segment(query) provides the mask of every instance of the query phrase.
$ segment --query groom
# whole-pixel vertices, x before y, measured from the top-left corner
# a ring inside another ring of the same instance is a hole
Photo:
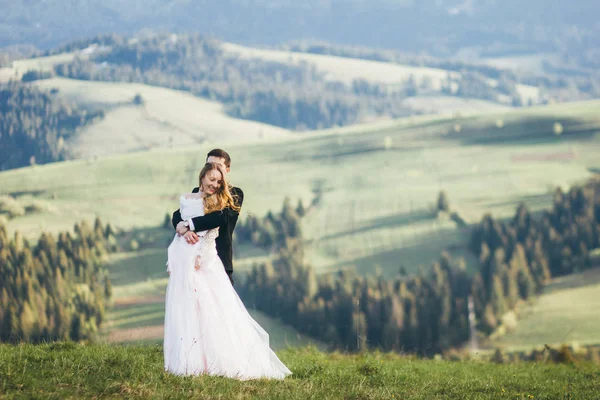
[[[175,211],[172,218],[172,223],[178,235],[183,236],[188,243],[192,244],[196,243],[199,239],[196,232],[212,229],[219,227],[219,235],[216,240],[216,247],[218,255],[221,259],[232,285],[234,281],[232,276],[233,272],[232,253],[232,236],[239,214],[239,213],[229,208],[225,208],[224,210],[215,212],[183,221],[179,210]],[[226,172],[230,173],[231,159],[228,153],[221,149],[213,149],[207,154],[206,163],[219,163]],[[238,206],[242,206],[244,195],[242,190],[238,187],[230,186],[231,195]],[[200,187],[195,187],[191,193],[198,193]]]

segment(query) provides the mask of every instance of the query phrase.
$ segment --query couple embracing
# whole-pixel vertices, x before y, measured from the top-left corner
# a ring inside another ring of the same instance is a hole
[[[216,375],[239,379],[273,378],[281,379],[291,373],[270,348],[268,334],[248,313],[233,286],[232,236],[243,201],[243,193],[241,189],[231,186],[226,180],[231,164],[230,156],[220,148],[208,152],[206,163],[199,176],[199,185],[191,192],[180,196],[180,209],[174,213],[172,221],[177,233],[168,248],[167,270],[169,277],[166,295],[164,341],[164,354],[165,370],[178,375]]]

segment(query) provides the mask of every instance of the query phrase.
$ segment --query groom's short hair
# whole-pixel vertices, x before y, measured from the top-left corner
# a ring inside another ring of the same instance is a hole
[[[217,148],[210,151],[208,153],[206,157],[207,159],[212,156],[214,157],[223,158],[224,160],[225,166],[230,169],[231,163],[231,159],[229,155],[226,151]]]

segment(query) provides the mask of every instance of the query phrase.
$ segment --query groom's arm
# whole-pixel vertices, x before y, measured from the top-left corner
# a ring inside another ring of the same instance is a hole
[[[177,228],[178,223],[182,221],[180,210],[179,209],[175,211],[172,216],[172,224],[175,229]]]
[[[203,231],[216,228],[224,225],[229,222],[233,221],[237,221],[239,213],[229,208],[227,208],[222,210],[213,212],[203,216],[196,217],[191,219],[190,230],[197,232]]]
[[[226,224],[227,223],[234,227],[239,216],[239,213],[230,208],[226,208],[221,211],[216,211],[206,215],[197,217],[191,219],[190,230],[197,232],[213,229]],[[238,188],[233,188],[232,193],[234,196],[235,203],[241,208],[243,203],[244,195],[242,190]]]

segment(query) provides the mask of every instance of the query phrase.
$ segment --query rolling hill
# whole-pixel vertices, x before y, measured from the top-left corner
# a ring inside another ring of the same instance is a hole
[[[242,142],[283,137],[291,134],[288,130],[263,123],[231,117],[232,105],[192,95],[185,91],[162,88],[148,84],[120,82],[103,82],[55,77],[50,79],[37,80],[31,83],[43,89],[56,91],[58,95],[82,107],[104,110],[105,117],[95,124],[88,126],[66,144],[75,158],[124,153],[157,148],[173,148],[211,142]],[[466,115],[481,112],[500,112],[509,110],[510,97],[503,100],[500,94],[495,101],[453,96],[443,93],[443,86],[448,84],[447,79],[461,79],[461,72],[433,68],[410,66],[384,62],[314,54],[250,48],[229,43],[220,43],[215,46],[224,52],[223,60],[237,59],[260,60],[266,68],[273,62],[292,68],[310,65],[332,85],[339,84],[351,87],[357,82],[364,81],[371,85],[383,85],[381,90],[400,90],[410,80],[428,89],[421,90],[419,95],[405,98],[398,106],[412,112],[451,115],[455,114]],[[0,74],[0,81],[21,77],[29,71],[50,73],[55,65],[71,62],[75,59],[84,59],[109,49],[92,45],[81,50],[43,57],[14,61],[11,68],[3,68]],[[540,102],[540,90],[533,86],[517,84],[516,90],[525,101],[535,103]],[[282,114],[288,99],[282,97],[280,111],[273,114]],[[331,114],[341,111],[332,103]],[[498,83],[489,78],[488,86],[492,87]],[[167,47],[176,35],[165,39]],[[137,95],[142,103],[136,105],[133,100]],[[226,83],[235,91],[236,83]],[[234,102],[234,108],[246,106]],[[368,106],[355,112],[365,112]],[[293,111],[302,112],[302,106]],[[375,117],[364,116],[365,121]],[[261,102],[260,97],[250,100]]]
[[[72,152],[72,157],[79,158],[125,153],[161,147],[172,148],[216,141],[225,142],[243,142],[287,136],[291,133],[285,129],[257,122],[238,119],[228,116],[221,103],[200,98],[186,92],[142,84],[126,83],[94,82],[56,77],[36,81],[31,83],[45,90],[57,90],[57,95],[79,106],[105,111],[105,117],[99,122],[88,127],[67,144]],[[87,57],[84,51],[15,61],[11,68],[3,68],[0,72],[0,82],[22,77],[28,71],[51,71],[55,64],[73,61],[73,57]],[[143,104],[137,105],[132,101],[136,95],[141,96]]]
[[[320,201],[303,220],[303,232],[307,242],[307,260],[321,272],[351,268],[362,274],[372,274],[377,266],[384,276],[395,276],[401,266],[410,272],[422,265],[428,267],[445,249],[455,257],[464,257],[470,269],[477,263],[467,249],[467,228],[443,215],[436,216],[433,205],[440,190],[448,194],[451,207],[467,225],[478,221],[486,211],[499,218],[510,217],[519,203],[524,202],[534,211],[549,207],[555,186],[566,187],[589,178],[600,166],[598,102],[584,102],[457,118],[440,116],[411,118],[335,129],[261,142],[226,145],[233,159],[231,180],[244,189],[246,196],[241,218],[250,215],[262,216],[270,210],[279,210],[285,197],[310,203],[315,190],[321,193]],[[9,196],[24,207],[36,202],[35,211],[8,221],[9,231],[19,230],[29,237],[37,236],[38,230],[61,231],[70,229],[75,221],[99,216],[120,229],[153,228],[162,223],[166,213],[176,208],[178,196],[196,185],[197,174],[212,143],[183,148],[160,149],[29,167],[0,173],[0,196]],[[160,338],[161,294],[164,287],[164,247],[119,256],[113,262],[117,306],[111,317],[113,329],[128,338],[151,340]],[[243,273],[256,258],[268,256],[247,247],[236,249],[236,272]],[[297,336],[287,329],[283,342]],[[135,278],[123,278],[125,269]],[[151,326],[154,334],[146,336]]]
[[[454,222],[433,217],[430,209],[440,190],[447,191],[452,205],[467,222],[478,221],[483,213],[490,212],[499,217],[510,216],[521,200],[535,209],[549,205],[549,189],[585,179],[590,175],[589,169],[598,168],[598,141],[594,139],[598,128],[597,101],[528,109],[517,112],[467,117],[459,119],[447,117],[423,117],[325,131],[294,138],[227,146],[234,160],[231,180],[244,188],[247,198],[243,212],[260,216],[280,207],[284,198],[311,200],[315,185],[321,186],[324,193],[322,203],[305,221],[305,235],[319,245],[319,256],[330,259],[316,264],[331,267],[364,259],[364,268],[377,262],[369,257],[389,252],[399,259],[411,260],[426,264],[437,256],[439,249],[453,244],[458,229]],[[61,230],[69,227],[73,221],[97,215],[119,227],[152,226],[161,223],[165,213],[175,208],[178,194],[192,187],[210,144],[181,149],[156,149],[151,151],[18,169],[0,174],[1,194],[11,195],[23,202],[36,198],[47,202],[53,212],[25,216],[9,221],[9,227],[29,233],[41,229]],[[419,246],[424,244],[433,250],[426,260],[410,254],[423,254]],[[562,135],[552,133],[555,121],[563,121]],[[394,252],[402,248],[407,249],[405,254]]]
[[[257,122],[238,119],[228,116],[225,112],[221,103],[202,99],[185,92],[139,84],[82,81],[62,78],[53,78],[35,82],[38,87],[49,90],[57,88],[60,95],[80,105],[108,110],[104,118],[99,122],[88,127],[68,144],[76,158],[82,158],[132,152],[161,147],[179,148],[204,143],[222,143],[233,142],[237,143],[284,137],[292,134],[285,129]],[[136,95],[140,95],[143,101],[141,105],[135,105],[132,101]]]
[[[412,66],[378,61],[308,53],[255,48],[242,46],[230,43],[223,43],[223,49],[238,56],[251,59],[255,58],[283,63],[296,64],[308,63],[315,66],[317,70],[325,72],[327,79],[351,85],[353,81],[363,79],[373,83],[382,83],[390,87],[399,86],[412,78],[417,86],[427,85],[432,94],[441,92],[444,84],[448,79],[458,79],[462,76],[460,72],[421,66]],[[536,104],[540,102],[540,89],[529,85],[517,84],[517,91],[525,104],[529,103]],[[478,100],[480,111],[484,104],[488,107],[481,111],[497,111],[507,105],[496,102]],[[451,99],[460,104],[460,99],[450,96],[446,96],[447,102]],[[488,84],[493,87],[498,84],[495,80],[489,79]],[[445,112],[445,108],[439,108],[436,112]],[[431,96],[422,96],[425,101]],[[461,99],[472,101],[476,99]],[[408,104],[415,101],[411,99]]]

